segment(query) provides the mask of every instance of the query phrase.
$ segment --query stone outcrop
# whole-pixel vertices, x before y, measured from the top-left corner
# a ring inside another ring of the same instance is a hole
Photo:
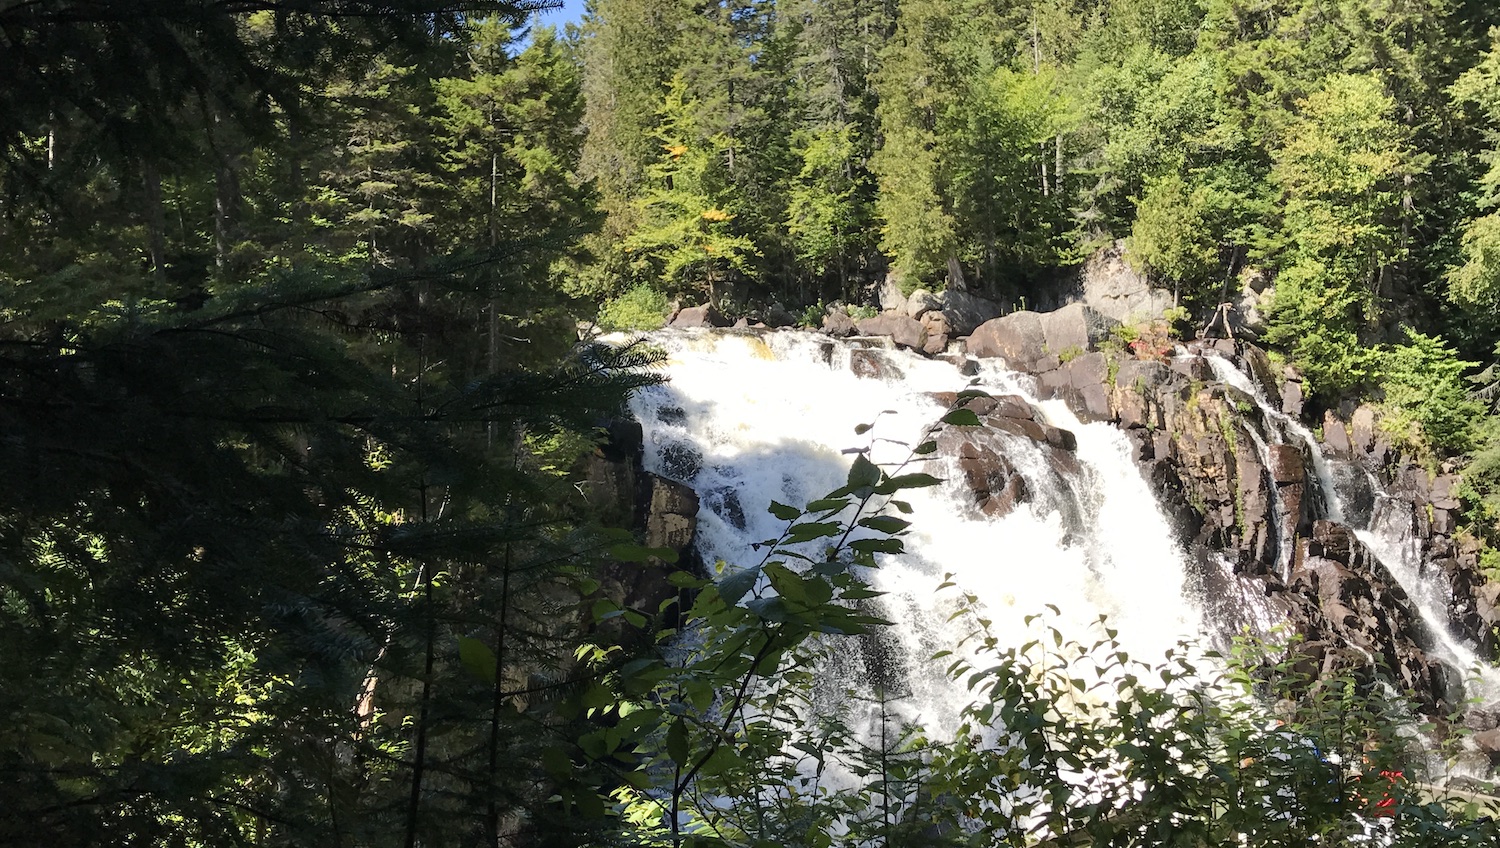
[[[942,311],[955,335],[965,336],[974,332],[980,325],[1001,315],[1003,311],[999,303],[964,291],[948,290],[940,294]]]
[[[856,326],[859,336],[889,336],[896,345],[921,352],[927,341],[926,330],[923,324],[915,319],[901,314],[892,314],[888,313],[857,321]]]
[[[1069,479],[1076,479],[1081,471],[1076,455],[1077,441],[1073,434],[1040,421],[1025,398],[1014,395],[969,399],[961,406],[976,413],[982,422],[980,427],[947,427],[937,437],[938,455],[953,458],[978,512],[990,517],[1003,517],[1038,496],[1037,487],[1029,483],[1012,461],[1014,439],[1025,439],[1035,444],[1045,458],[1046,472],[1052,479],[1043,489],[1064,489]],[[951,407],[957,399],[956,393],[935,393],[934,400]]]
[[[671,318],[667,325],[673,328],[697,328],[720,327],[728,326],[730,322],[711,304],[705,304],[681,309]]]
[[[1046,353],[1046,339],[1040,316],[1034,312],[1019,311],[986,322],[974,330],[967,340],[967,349],[970,354],[981,358],[1000,357],[1014,370],[1029,371],[1035,370],[1034,366]]]
[[[584,494],[605,525],[635,529],[646,547],[673,549],[679,556],[675,566],[654,558],[647,562],[606,562],[600,571],[598,595],[623,607],[651,615],[657,614],[665,600],[679,597],[679,589],[670,582],[670,575],[678,570],[701,571],[701,564],[696,561],[695,543],[699,498],[691,487],[650,473],[642,468],[643,438],[639,422],[617,422],[610,424],[608,441],[597,453],[585,458],[582,469]]]
[[[1039,313],[1022,310],[987,321],[975,329],[967,340],[967,352],[978,357],[1001,357],[1012,369],[1036,372],[1044,372],[1055,369],[1069,360],[1096,349],[1100,343],[1108,339],[1119,322],[1084,304],[1073,304],[1053,312]]]
[[[1019,311],[984,324],[967,342],[971,355],[1003,357],[1009,366],[1034,374],[1038,397],[1062,399],[1084,421],[1107,421],[1124,430],[1134,446],[1136,458],[1198,569],[1193,579],[1216,620],[1231,633],[1240,626],[1282,620],[1304,638],[1309,660],[1325,674],[1336,669],[1377,667],[1415,694],[1425,710],[1435,715],[1457,707],[1462,691],[1453,671],[1434,658],[1435,637],[1399,584],[1347,526],[1328,520],[1309,448],[1263,416],[1254,397],[1215,380],[1205,355],[1230,355],[1288,415],[1301,411],[1300,378],[1277,369],[1258,347],[1221,340],[1204,344],[1204,352],[1166,362],[1134,357],[1116,350],[1074,354],[1064,363],[1050,353],[1048,325],[1056,319]],[[1475,545],[1457,539],[1457,477],[1398,465],[1372,407],[1359,407],[1346,422],[1331,414],[1324,421],[1325,454],[1348,462],[1350,479],[1359,484],[1364,466],[1393,478],[1390,497],[1351,504],[1352,518],[1402,527],[1421,542],[1422,573],[1449,589],[1448,627],[1486,656],[1496,656],[1495,626],[1500,623],[1500,587],[1482,580]],[[975,438],[965,437],[952,448],[981,509],[1000,515],[1030,495],[999,458],[992,458]],[[1089,348],[1108,330],[1077,304],[1064,327],[1092,327]]]
[[[843,337],[853,335],[857,330],[854,320],[842,309],[837,309],[830,307],[824,315],[821,326],[822,332],[835,337]]]
[[[1097,252],[1085,263],[1081,273],[1081,302],[1118,321],[1133,321],[1148,320],[1159,317],[1174,304],[1171,293],[1151,286],[1145,277],[1131,268],[1125,257],[1124,242],[1116,242],[1113,246]]]

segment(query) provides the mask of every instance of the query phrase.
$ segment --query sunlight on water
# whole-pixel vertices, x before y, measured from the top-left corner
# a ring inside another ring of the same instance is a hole
[[[1100,614],[1107,615],[1128,651],[1142,658],[1159,658],[1181,640],[1201,638],[1202,614],[1184,594],[1184,557],[1131,456],[1131,446],[1123,433],[1106,424],[1081,424],[1061,402],[1047,402],[1038,416],[1076,435],[1082,479],[1069,479],[1049,469],[1042,449],[1026,437],[1007,438],[1007,457],[1027,480],[1033,502],[999,519],[984,518],[958,483],[909,493],[913,525],[905,556],[887,558],[871,581],[886,594],[882,614],[897,624],[881,634],[882,649],[843,659],[843,674],[880,683],[902,698],[905,715],[939,736],[951,732],[970,693],[945,677],[945,662],[931,662],[933,652],[954,646],[972,624],[948,622],[957,596],[938,589],[946,574],[981,601],[1003,643],[1019,645],[1037,636],[1024,618],[1055,606],[1046,623],[1084,640]],[[888,349],[860,349],[813,334],[778,333],[761,336],[699,331],[654,333],[650,341],[668,351],[670,383],[641,393],[632,405],[645,430],[648,470],[691,484],[702,498],[699,545],[705,561],[742,565],[761,561],[753,543],[775,537],[785,525],[765,512],[771,500],[798,506],[843,485],[852,449],[867,448],[875,462],[899,463],[944,410],[928,393],[963,390],[971,382],[954,365]],[[1029,394],[1030,379],[986,363],[978,387],[995,394]],[[957,470],[940,460],[923,469],[952,481]],[[867,373],[878,369],[879,377],[856,377],[852,358]],[[855,436],[856,425],[874,423],[871,433]]]

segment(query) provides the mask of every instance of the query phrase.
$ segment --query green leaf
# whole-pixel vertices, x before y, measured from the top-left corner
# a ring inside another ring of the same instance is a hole
[[[496,657],[494,651],[481,640],[460,635],[458,642],[460,663],[468,673],[485,682],[494,683],[496,679],[495,674]]]
[[[727,745],[721,745],[708,757],[699,773],[710,776],[717,776],[741,766],[743,761],[735,751]]]
[[[689,756],[689,742],[687,730],[684,719],[679,718],[670,726],[666,735],[665,744],[668,756],[675,762],[679,764],[686,764]]]
[[[848,474],[847,485],[850,489],[856,489],[868,486],[874,486],[880,481],[881,475],[880,469],[868,460],[864,455],[860,454],[856,456]]]
[[[801,577],[782,565],[772,564],[765,567],[765,572],[772,586],[779,596],[787,600],[800,603],[808,601]]]
[[[958,402],[978,398],[992,398],[991,394],[983,390],[975,389],[967,389],[958,393],[956,398]]]
[[[846,508],[850,502],[848,498],[826,498],[813,501],[806,506],[807,512],[814,512],[837,511]]]
[[[718,583],[718,591],[725,604],[732,606],[736,604],[754,587],[761,573],[759,566],[739,570],[721,579]]]
[[[914,473],[891,477],[874,489],[876,494],[888,495],[903,489],[928,487],[939,485],[942,481],[934,476],[923,473]]]
[[[607,598],[601,598],[593,604],[591,612],[593,620],[597,623],[605,621],[619,616],[622,612],[621,608],[614,600]]]
[[[690,573],[683,571],[675,571],[667,576],[667,581],[672,585],[681,588],[688,588],[693,589],[700,588],[710,582],[703,578],[697,577]]]
[[[964,408],[953,410],[944,415],[941,421],[944,423],[955,426],[980,426],[981,422],[977,414],[972,410]]]
[[[854,431],[856,435],[862,435],[872,429],[873,425],[871,424],[865,424],[863,423],[856,426]]]
[[[598,591],[600,585],[598,580],[586,577],[579,580],[577,586],[581,594],[586,595],[591,595]]]
[[[786,537],[785,544],[797,544],[820,538],[835,536],[843,531],[843,525],[836,522],[805,522],[801,524],[793,525]]]
[[[910,526],[910,522],[890,516],[873,516],[858,521],[859,525],[884,533],[893,534],[900,532]]]
[[[558,747],[548,747],[543,749],[541,759],[544,770],[553,777],[560,780],[566,780],[572,777],[573,764],[565,751]]]
[[[922,443],[915,448],[913,452],[916,455],[927,455],[933,453],[938,449],[937,441],[929,440]]]
[[[802,515],[802,511],[794,507],[779,503],[773,500],[767,510],[777,518],[783,520],[794,520],[798,518]]]
[[[589,819],[602,819],[605,815],[606,809],[603,801],[596,792],[585,790],[579,792],[575,799],[580,815]]]
[[[905,552],[904,544],[900,539],[892,538],[882,539],[862,539],[851,542],[849,546],[853,550],[860,553],[883,553],[896,554]]]
[[[663,547],[653,548],[631,543],[622,543],[611,546],[609,550],[611,558],[619,562],[647,562],[655,558],[667,563],[676,563],[679,557],[677,552],[670,548]]]

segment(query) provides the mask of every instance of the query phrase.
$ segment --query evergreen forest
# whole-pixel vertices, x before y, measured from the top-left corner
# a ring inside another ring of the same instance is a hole
[[[667,378],[651,346],[595,344],[586,328],[655,329],[677,307],[709,302],[728,316],[818,323],[827,308],[868,309],[888,278],[907,292],[956,286],[1019,307],[1106,247],[1178,298],[1180,331],[1189,335],[1251,278],[1274,283],[1262,343],[1306,379],[1315,412],[1369,399],[1381,405],[1391,440],[1432,467],[1462,470],[1466,527],[1500,577],[1500,12],[1489,0],[590,0],[583,21],[556,30],[535,17],[551,0],[0,0],[0,846],[779,846],[1500,844],[1484,804],[1396,785],[1393,820],[1350,815],[1368,801],[1328,760],[1404,759],[1412,716],[1399,697],[1349,676],[1314,682],[1293,655],[1243,642],[1210,687],[1173,686],[1197,674],[1195,654],[1131,658],[1102,622],[1095,642],[1052,630],[1040,648],[1001,645],[972,595],[959,604],[975,635],[949,672],[976,694],[964,728],[1012,727],[1016,743],[998,752],[899,723],[877,696],[878,739],[833,717],[812,721],[820,658],[884,626],[863,573],[903,550],[905,491],[938,483],[916,467],[879,467],[856,453],[845,486],[807,504],[760,504],[788,526],[760,562],[715,583],[587,496],[580,477],[632,393]],[[643,610],[612,596],[606,575],[623,566],[666,570],[676,596]],[[1080,701],[1072,662],[1113,670],[1109,697]],[[931,431],[975,423],[957,407]]]

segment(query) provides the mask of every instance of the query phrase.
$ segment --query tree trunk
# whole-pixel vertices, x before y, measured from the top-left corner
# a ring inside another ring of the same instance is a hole
[[[236,157],[221,154],[216,170],[215,229],[215,264],[221,271],[225,268],[229,253],[232,248],[239,216],[241,193]]]
[[[166,216],[162,194],[162,185],[160,172],[155,162],[148,159],[142,162],[142,181],[144,192],[144,215],[148,238],[148,248],[153,274],[158,282],[165,281],[166,265]]]

